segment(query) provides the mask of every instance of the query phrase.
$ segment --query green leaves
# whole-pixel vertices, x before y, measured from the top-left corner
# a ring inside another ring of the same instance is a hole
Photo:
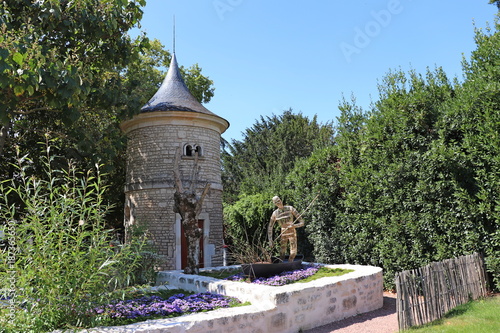
[[[59,159],[51,156],[47,147],[47,155],[43,162],[45,174],[43,179],[28,176],[25,172],[30,169],[33,161],[20,157],[16,179],[0,183],[0,221],[10,221],[6,235],[9,240],[8,251],[0,251],[0,290],[9,290],[16,304],[22,304],[10,310],[9,315],[0,315],[0,327],[11,332],[31,331],[42,332],[74,326],[92,326],[91,318],[83,315],[110,297],[110,292],[123,283],[135,268],[140,258],[141,245],[134,249],[129,245],[122,245],[119,249],[110,247],[110,243],[115,241],[114,233],[105,227],[105,217],[110,208],[102,202],[105,188],[98,170],[81,173],[70,164],[63,169],[53,169]]]
[[[285,177],[278,177],[270,171],[263,173],[270,160],[286,166],[286,161],[272,145],[282,150],[287,147],[296,123],[280,128],[271,122],[262,121],[247,131],[247,142],[234,142],[232,148],[233,156],[244,156],[241,162],[226,156],[225,173],[229,180],[254,186],[252,193],[264,193],[265,189],[284,189],[288,200],[296,207],[304,207],[319,193],[318,199],[305,217],[306,222],[305,235],[312,246],[303,241],[302,249],[310,252],[319,261],[327,263],[356,263],[382,266],[384,270],[385,288],[394,288],[393,279],[396,272],[422,266],[432,262],[474,252],[485,252],[488,271],[492,273],[496,289],[500,287],[500,187],[500,27],[497,23],[494,32],[486,33],[477,30],[476,40],[478,47],[464,65],[465,81],[449,80],[440,67],[425,73],[391,71],[381,82],[379,99],[369,112],[365,112],[353,102],[342,101],[335,145],[313,151],[312,155],[295,162],[291,170],[282,170]],[[240,201],[225,209],[230,213],[237,207],[253,210],[238,204],[248,197],[240,197]],[[248,193],[249,189],[241,185],[236,193]],[[276,186],[268,179],[280,179],[282,187]],[[267,147],[265,152],[258,147]]]
[[[380,98],[369,113],[360,113],[354,104],[344,103],[339,121],[337,154],[340,159],[339,181],[343,195],[330,209],[337,212],[334,223],[316,224],[328,237],[309,236],[315,245],[315,254],[328,259],[328,249],[334,249],[348,262],[380,265],[384,268],[386,288],[392,288],[392,278],[395,272],[424,265],[430,262],[478,251],[487,253],[496,258],[499,252],[496,240],[500,219],[492,210],[498,203],[500,183],[499,149],[500,117],[497,66],[500,60],[498,31],[489,36],[480,33],[478,49],[473,54],[471,62],[466,64],[467,80],[462,84],[450,83],[440,67],[424,76],[416,73],[391,72],[384,78],[380,87]],[[490,258],[490,270],[498,275],[498,261]],[[333,225],[341,225],[340,229],[330,232]],[[323,234],[315,229],[315,234]]]
[[[24,94],[24,87],[20,86],[15,86],[14,89],[14,93],[16,96],[20,96]]]
[[[23,1],[3,2],[0,7],[1,14],[3,19],[0,23],[0,88],[4,103],[9,105],[8,112],[11,119],[17,114],[31,113],[31,109],[48,108],[72,110],[70,106],[78,104],[85,96],[103,87],[103,74],[126,66],[136,53],[135,47],[125,33],[134,26],[143,15],[139,5],[145,1],[124,1],[120,0],[108,1],[89,0],[91,1],[74,1],[70,3],[55,1],[38,1],[28,7]]]
[[[24,57],[23,56],[23,55],[18,52],[17,52],[15,53],[14,53],[12,57],[13,61],[19,65],[20,66],[22,66]]]
[[[284,180],[288,172],[293,169],[296,160],[307,157],[313,152],[315,148],[331,145],[333,141],[333,129],[331,124],[319,124],[315,118],[310,119],[300,114],[294,114],[291,109],[285,111],[280,116],[263,117],[244,133],[244,141],[233,141],[222,154],[223,172],[223,180],[226,198],[235,197],[235,193],[256,194],[254,193],[274,191],[278,193],[284,189]]]

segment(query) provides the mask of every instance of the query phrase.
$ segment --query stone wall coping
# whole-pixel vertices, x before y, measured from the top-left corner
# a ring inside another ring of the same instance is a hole
[[[125,121],[120,124],[122,131],[127,134],[134,130],[146,127],[169,125],[175,125],[196,127],[214,130],[221,135],[229,126],[228,121],[214,114],[210,114],[186,111],[156,111],[158,112],[141,113],[135,116],[131,119]]]
[[[383,272],[381,267],[346,264],[337,264],[333,265],[323,265],[329,268],[353,269],[354,271],[340,276],[326,277],[306,283],[297,283],[281,286],[270,286],[223,280],[204,276],[196,276],[196,281],[201,283],[188,283],[194,276],[185,274],[182,270],[160,271],[157,284],[165,283],[161,276],[168,277],[169,283],[177,285],[182,289],[189,290],[195,292],[204,292],[208,291],[216,293],[222,293],[226,295],[236,297],[244,302],[259,302],[268,301],[275,304],[276,295],[284,293],[290,293],[307,288],[319,288],[339,282],[347,280],[359,278]],[[239,264],[234,266],[218,267],[207,267],[199,271],[221,270],[241,267]],[[187,284],[182,282],[182,279],[186,279]],[[261,298],[262,294],[266,298]],[[172,278],[176,281],[171,280]]]
[[[266,312],[272,311],[275,307],[267,307],[260,304],[231,308],[219,309],[211,311],[184,315],[180,317],[161,319],[150,320],[122,326],[104,327],[98,327],[85,331],[87,332],[98,333],[96,332],[115,333],[129,332],[138,333],[149,333],[153,332],[164,333],[180,333],[188,332],[204,322],[210,321],[214,322],[221,321],[223,322],[228,320],[228,318],[235,318],[231,320],[236,320],[240,317],[264,317]]]
[[[173,180],[166,180],[162,179],[158,180],[152,179],[154,180],[139,181],[127,183],[124,188],[125,193],[133,191],[145,190],[154,189],[175,189],[175,184]],[[223,187],[221,183],[209,182],[211,185],[210,190],[218,191],[222,191]],[[203,185],[196,188],[203,188],[207,182],[198,182]]]

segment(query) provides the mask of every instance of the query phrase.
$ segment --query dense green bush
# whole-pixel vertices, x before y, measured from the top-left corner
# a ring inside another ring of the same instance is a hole
[[[288,179],[295,187],[292,196],[305,204],[316,192],[320,194],[318,201],[311,209],[311,223],[307,229],[316,259],[323,262],[341,262],[376,265],[384,268],[385,288],[392,288],[395,273],[441,260],[475,252],[485,252],[487,267],[498,289],[500,277],[499,260],[500,242],[498,231],[500,223],[498,212],[500,189],[500,125],[499,90],[494,72],[475,76],[469,74],[467,82],[450,84],[442,70],[436,69],[424,77],[413,72],[407,74],[400,72],[391,73],[384,79],[380,100],[369,113],[363,113],[352,103],[343,104],[335,146],[316,152],[308,159],[298,164]],[[482,55],[473,54],[470,67],[476,66],[475,61],[494,61],[480,52],[484,44],[480,44],[478,50]]]
[[[249,188],[239,187],[240,201],[225,206],[228,234],[243,235],[246,225],[252,233],[269,219],[271,211],[259,210],[256,206],[269,204],[256,193],[277,191],[285,202],[305,211],[306,228],[298,229],[300,251],[320,262],[366,264],[380,266],[384,269],[385,288],[394,288],[394,275],[400,271],[420,267],[432,262],[475,252],[484,253],[488,271],[496,288],[500,289],[500,33],[500,25],[496,21],[494,29],[476,30],[477,48],[463,64],[464,81],[449,79],[440,67],[424,73],[392,71],[379,84],[380,95],[369,111],[363,111],[352,101],[342,101],[334,143],[315,146],[312,154],[300,155],[290,151],[286,161],[293,161],[286,172],[281,168],[279,185],[268,179],[263,166],[273,166],[275,154],[257,149],[248,149],[236,159],[225,158],[247,185],[260,184],[252,189],[251,196],[240,196]],[[278,130],[261,122],[252,129],[241,147],[266,147],[272,143],[265,138],[278,138]],[[238,158],[258,162],[251,167],[238,163]],[[241,229],[233,229],[238,222]]]
[[[103,203],[103,195],[106,188],[102,183],[98,169],[84,173],[78,172],[70,165],[65,169],[53,170],[52,165],[56,159],[48,154],[45,160],[46,179],[27,177],[26,172],[33,164],[28,158],[20,158],[17,173],[13,179],[0,184],[0,223],[5,225],[5,236],[8,241],[7,247],[0,251],[0,289],[9,306],[0,308],[0,327],[7,332],[43,332],[60,328],[79,327],[98,324],[91,321],[85,314],[90,308],[107,301],[111,291],[127,284],[138,261],[141,244],[119,245],[114,242],[116,235],[105,227],[105,217],[110,208]],[[18,196],[14,204],[8,200],[14,196]]]
[[[316,150],[310,158],[299,161],[294,169],[287,178],[287,186],[289,190],[289,200],[299,211],[303,212],[303,218],[305,222],[305,228],[297,229],[299,253],[304,253],[306,260],[312,260],[311,256],[314,255],[316,261],[328,263],[343,262],[341,247],[341,242],[334,236],[337,241],[331,243],[332,235],[340,235],[339,225],[335,223],[338,212],[341,195],[341,190],[339,186],[339,175],[340,161],[337,157],[336,147],[332,146]]]
[[[451,125],[458,130],[460,149],[468,155],[473,172],[475,200],[472,207],[473,213],[470,222],[476,224],[480,223],[485,235],[482,241],[486,258],[487,268],[497,289],[500,290],[500,166],[500,27],[498,17],[493,29],[477,30],[475,39],[478,47],[472,54],[470,61],[464,63],[464,70],[466,77],[460,96],[452,106],[448,118]],[[467,229],[463,235],[467,238]]]
[[[274,206],[271,200],[273,196],[279,195],[286,205],[296,205],[288,196],[289,186],[286,182],[287,175],[294,167],[295,163],[301,159],[310,156],[315,149],[331,145],[333,141],[333,127],[331,123],[324,124],[318,123],[316,117],[310,119],[300,113],[294,114],[291,109],[284,111],[280,116],[263,117],[251,128],[246,130],[242,141],[234,141],[226,146],[222,153],[222,164],[223,168],[222,179],[224,187],[224,221],[226,229],[226,241],[230,246],[231,253],[239,257],[253,257],[260,256],[265,252],[265,256],[277,253],[277,249],[270,249],[267,245],[267,228]],[[298,230],[300,240],[305,240],[304,227]],[[299,244],[301,253],[306,244]],[[305,207],[296,206],[299,211]],[[275,246],[278,247],[279,243],[275,241]]]
[[[238,201],[232,205],[226,204],[224,206],[225,238],[231,254],[235,262],[242,262],[259,261],[264,260],[268,253],[272,249],[268,249],[267,232],[268,223],[273,210],[272,195],[266,193],[251,195],[242,195]]]

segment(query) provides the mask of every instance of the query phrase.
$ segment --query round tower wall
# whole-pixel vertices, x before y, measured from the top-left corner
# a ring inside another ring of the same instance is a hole
[[[132,129],[128,132],[127,163],[125,194],[125,226],[128,231],[127,237],[130,237],[130,227],[134,225],[147,229],[157,252],[167,258],[165,264],[161,265],[160,269],[180,269],[180,217],[173,212],[175,187],[173,170],[175,155],[178,147],[181,151],[181,158],[179,162],[180,176],[184,187],[189,187],[192,173],[195,163],[195,156],[184,156],[183,148],[186,144],[200,146],[202,155],[197,159],[199,168],[197,190],[199,196],[207,183],[211,183],[210,193],[205,197],[202,212],[199,218],[205,220],[204,234],[204,266],[216,266],[222,264],[223,229],[222,224],[222,195],[220,153],[220,133],[213,129],[186,125],[162,124],[149,126],[140,126]]]

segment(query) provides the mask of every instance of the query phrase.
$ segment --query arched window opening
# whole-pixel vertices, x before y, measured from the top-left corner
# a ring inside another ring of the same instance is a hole
[[[202,156],[202,150],[201,146],[196,146],[194,150],[198,153],[198,156]]]
[[[198,153],[198,156],[202,156],[202,150],[201,146],[195,145],[186,144],[184,147],[184,156],[195,156],[195,153]]]

